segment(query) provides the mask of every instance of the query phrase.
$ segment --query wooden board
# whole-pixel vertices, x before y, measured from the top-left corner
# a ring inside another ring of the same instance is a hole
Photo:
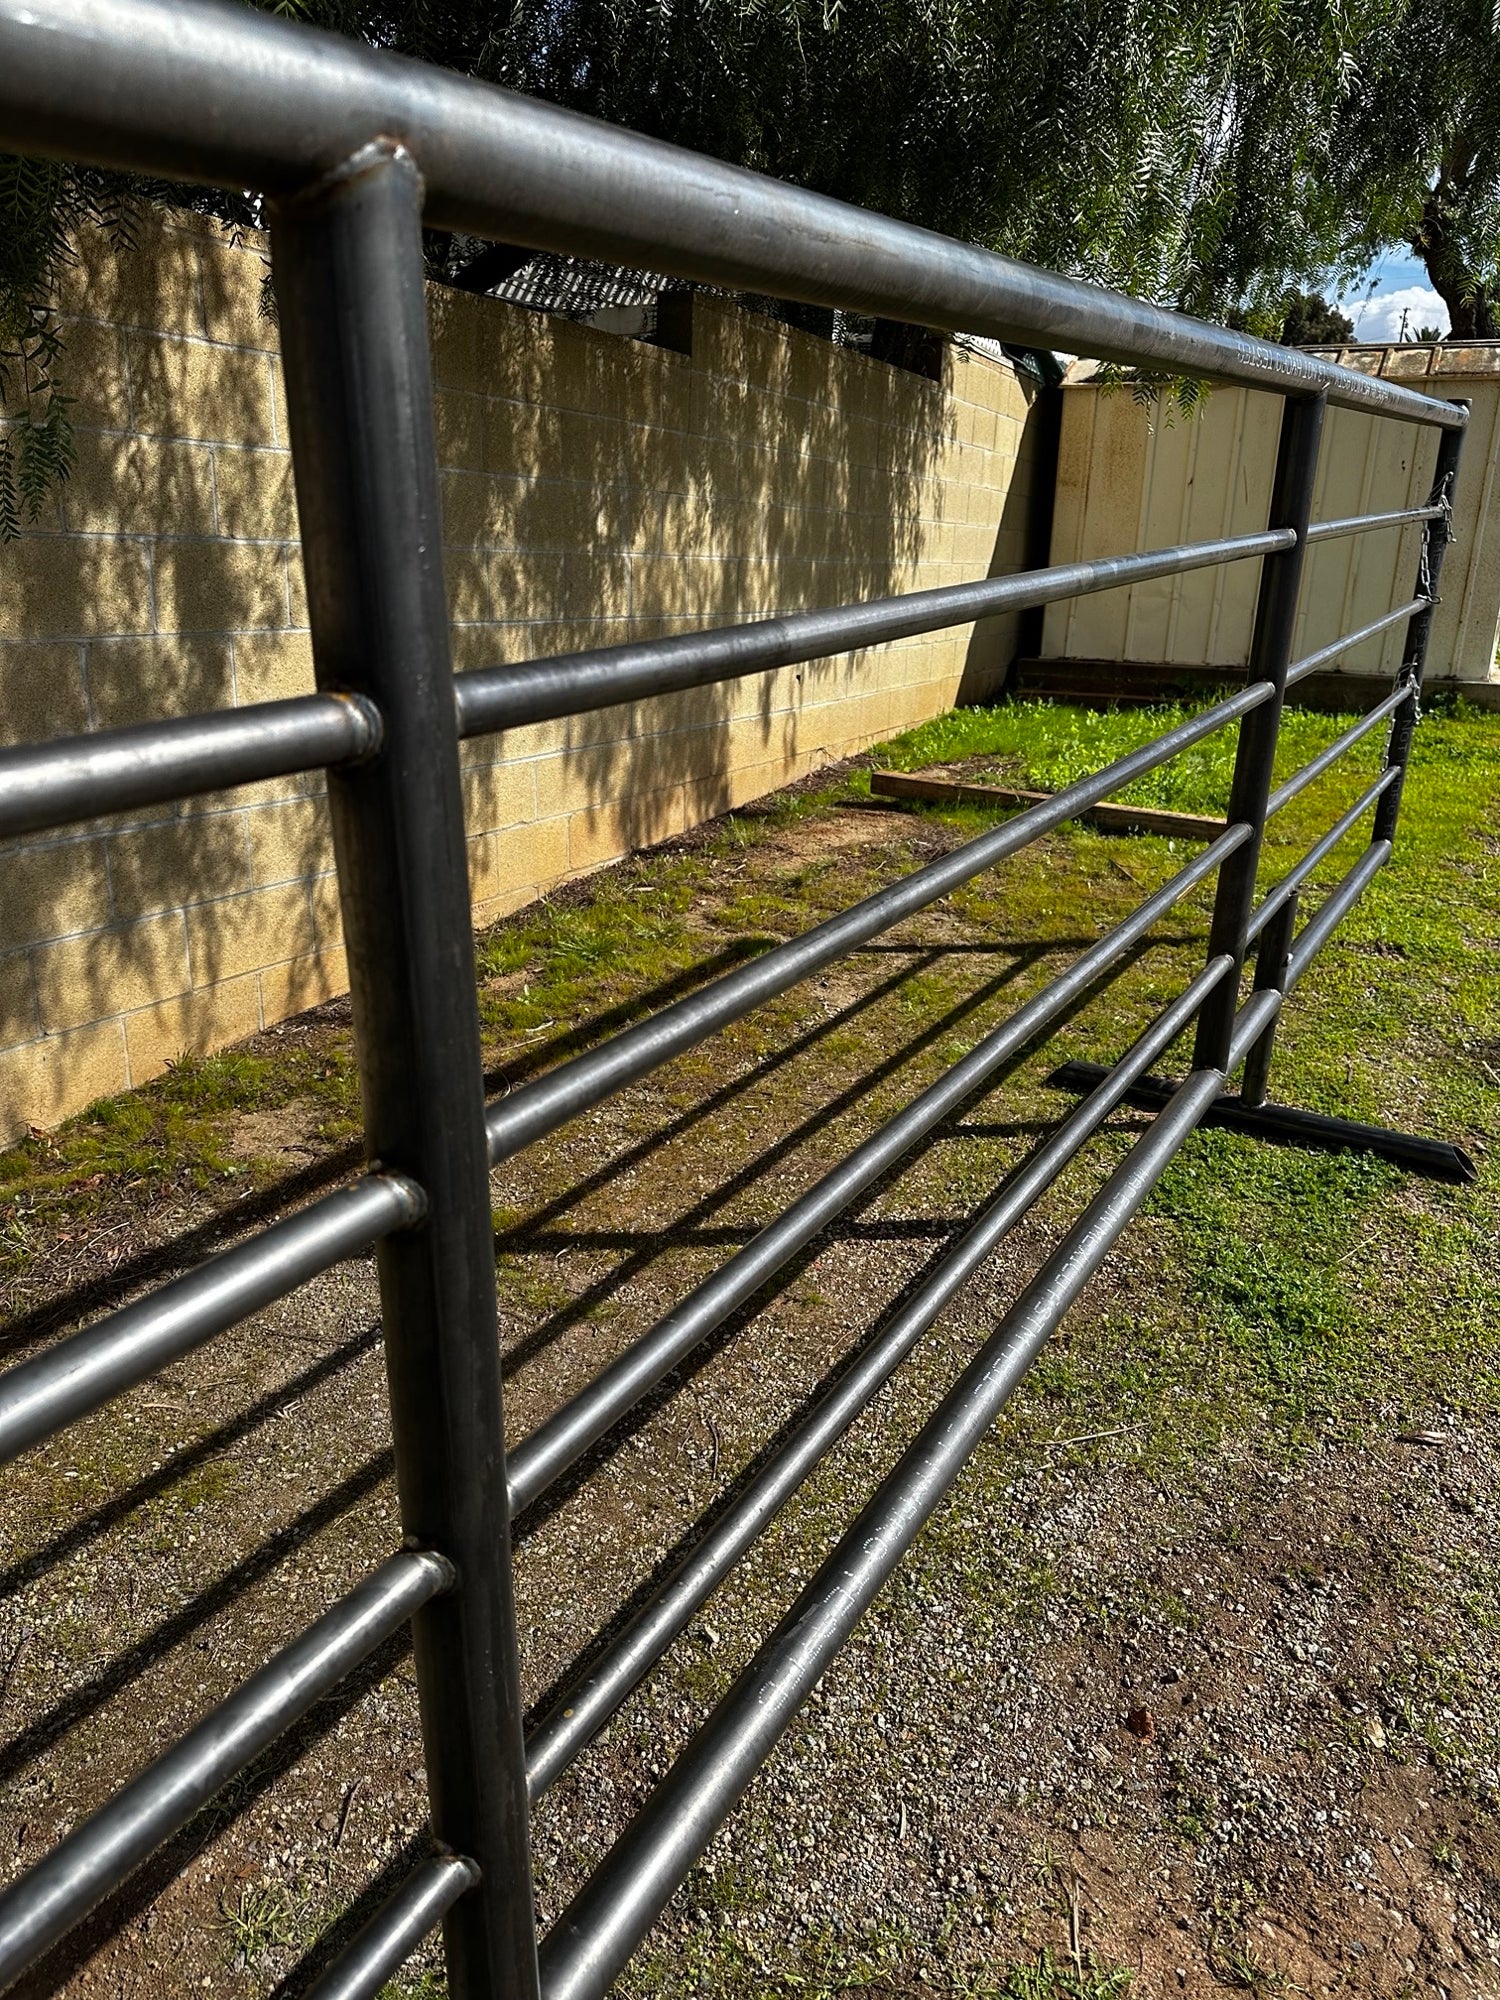
[[[870,773],[872,795],[954,804],[968,803],[1001,807],[1019,807],[1045,802],[1051,794],[995,785],[961,781],[924,774],[877,770]],[[1116,803],[1098,803],[1077,816],[1103,830],[1123,832],[1145,832],[1212,840],[1225,830],[1224,818]]]

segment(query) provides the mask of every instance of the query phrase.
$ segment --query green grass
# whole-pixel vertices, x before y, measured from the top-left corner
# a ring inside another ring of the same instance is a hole
[[[233,1895],[221,1895],[220,1911],[228,1941],[230,1961],[237,1970],[253,1969],[272,1953],[305,1951],[317,1937],[323,1914],[306,1884],[275,1884],[246,1883]]]
[[[1180,1286],[1180,1310],[1102,1339],[1107,1361],[1070,1386],[1049,1358],[1037,1389],[1086,1427],[1118,1397],[1179,1376],[1209,1328],[1218,1359],[1213,1388],[1198,1389],[1188,1442],[1197,1449],[1240,1407],[1287,1441],[1308,1437],[1392,1385],[1413,1402],[1442,1392],[1489,1403],[1500,1391],[1483,1331],[1500,1303],[1484,1240],[1495,1219],[1491,1170],[1477,1191],[1435,1197],[1370,1159],[1293,1152],[1204,1131],[1166,1174],[1149,1220]],[[1418,734],[1398,852],[1294,999],[1278,1053],[1273,1094],[1316,1108],[1484,1140],[1500,1121],[1500,1035],[1492,960],[1500,927],[1500,860],[1491,828],[1500,805],[1500,720],[1459,707],[1427,719]],[[864,771],[724,820],[692,846],[646,856],[498,926],[479,943],[480,1009],[488,1048],[504,1067],[626,1023],[672,992],[816,921],[910,864],[899,830],[929,812],[967,833],[994,819],[973,809],[893,814],[888,856],[817,855],[772,870],[744,865],[767,836],[865,793]],[[358,1097],[349,1032],[329,1025],[283,1043],[182,1060],[150,1087],[102,1101],[62,1128],[0,1154],[0,1275],[23,1272],[41,1248],[74,1236],[123,1195],[143,1208],[174,1192],[220,1202],[275,1175],[234,1133],[245,1113],[288,1110],[329,1147],[357,1132]],[[969,924],[1021,938],[1093,934],[1181,863],[1180,842],[1106,837],[1075,827],[953,893],[952,910]],[[978,758],[1041,787],[1056,787],[1144,742],[1190,712],[1179,706],[1101,712],[1022,702],[948,714],[882,747],[876,761],[907,766]],[[1192,966],[1191,951],[1162,953],[1144,975],[1094,1003],[1071,1039],[1078,1052],[1112,1054],[1139,1025],[1141,1002],[1166,998]],[[1381,756],[1378,732],[1338,775],[1311,789],[1271,826],[1262,873],[1272,880],[1362,784]],[[1233,729],[1222,731],[1129,794],[1195,810],[1223,809],[1233,753]],[[896,1019],[914,1029],[956,1002],[954,971],[944,964],[915,974],[896,998]],[[1285,717],[1278,770],[1293,770],[1348,722],[1293,709]],[[743,1051],[771,1053],[784,1035],[793,999],[759,1011],[738,1029]],[[954,1190],[981,1192],[992,1170],[988,1147],[951,1147]],[[687,1102],[716,1075],[712,1048],[680,1063],[673,1085]],[[511,1267],[504,1282],[515,1302],[546,1310],[552,1290]],[[864,1025],[828,1040],[830,1066],[857,1065]],[[945,1061],[972,1041],[961,1026],[941,1044]],[[1446,1306],[1430,1327],[1422,1303],[1438,1287]],[[1324,879],[1357,853],[1356,835]]]
[[[242,1115],[302,1105],[309,1136],[331,1149],[359,1132],[357,1083],[348,1034],[334,1029],[319,1036],[316,1048],[289,1046],[272,1056],[233,1048],[204,1057],[184,1056],[148,1087],[99,1100],[53,1133],[38,1133],[0,1154],[0,1280],[23,1273],[37,1253],[126,1199],[144,1211],[164,1196],[185,1193],[221,1200],[271,1181],[278,1170],[273,1161],[233,1145],[234,1121]]]
[[[1485,1233],[1494,1225],[1493,1174],[1475,1192],[1433,1196],[1372,1160],[1274,1149],[1222,1133],[1200,1132],[1166,1175],[1147,1222],[1179,1287],[1177,1305],[1144,1328],[1105,1320],[1092,1365],[1071,1380],[1065,1355],[1047,1357],[1036,1394],[1083,1432],[1123,1397],[1195,1380],[1191,1408],[1172,1411],[1173,1448],[1206,1446],[1238,1410],[1290,1445],[1395,1389],[1413,1403],[1443,1392],[1489,1404],[1500,1392],[1495,1359],[1481,1336],[1500,1302]],[[1482,1141],[1500,1122],[1500,1034],[1492,960],[1500,924],[1500,859],[1490,827],[1500,806],[1500,720],[1458,707],[1427,719],[1418,734],[1398,852],[1293,1001],[1272,1089],[1295,1103]],[[966,834],[994,821],[987,810],[922,808],[892,815],[889,852],[874,862],[838,852],[768,869],[746,864],[770,835],[867,794],[864,770],[724,820],[690,846],[651,854],[509,920],[479,941],[480,1011],[488,1049],[503,1070],[544,1047],[554,1056],[644,1013],[660,998],[798,931],[911,865],[900,828],[932,815]],[[184,1059],[150,1087],[102,1101],[60,1129],[0,1154],[0,1275],[24,1272],[40,1248],[75,1236],[123,1196],[144,1208],[173,1192],[220,1203],[276,1174],[234,1135],[245,1113],[293,1111],[329,1147],[358,1131],[358,1096],[349,1031],[329,1024],[280,1044]],[[1017,937],[1091,936],[1182,863],[1182,843],[1154,838],[1117,839],[1074,827],[954,892],[950,906],[967,924]],[[907,766],[969,758],[996,762],[1029,783],[1053,788],[1131,749],[1190,713],[1180,706],[1101,712],[1025,702],[948,714],[882,747],[874,761]],[[1113,1054],[1192,968],[1194,952],[1169,949],[1093,1004],[1069,1037],[1075,1053]],[[1270,829],[1262,875],[1277,876],[1379,764],[1378,732],[1339,774],[1306,792]],[[1230,728],[1131,792],[1194,810],[1223,809],[1235,740]],[[895,998],[895,1025],[917,1030],[960,998],[952,966],[917,972]],[[1292,710],[1285,717],[1278,769],[1294,769],[1349,720]],[[741,1053],[773,1053],[801,1001],[791,995],[740,1024]],[[947,1154],[955,1195],[980,1195],[992,1179],[992,1148],[955,1142]],[[529,1274],[508,1260],[502,1281],[512,1302],[542,1312],[558,1302],[554,1273]],[[676,1065],[671,1086],[687,1105],[718,1074],[713,1044]],[[827,1041],[829,1066],[858,1069],[864,1023]],[[974,1039],[961,1023],[931,1056],[949,1062]],[[1210,1332],[1218,1365],[1206,1382],[1191,1355]],[[1435,1287],[1446,1303],[1432,1327],[1422,1304]],[[1053,1117],[1059,1100],[1046,1093],[1022,1107]],[[902,1077],[880,1092],[893,1106],[910,1092]],[[1324,874],[1325,880],[1358,852],[1356,835]],[[1202,923],[1202,894],[1180,913]]]
[[[1129,1972],[1103,1963],[1085,1949],[1076,1963],[1043,1947],[1034,1957],[1002,1966],[957,1958],[941,1939],[924,1943],[906,1922],[894,1918],[870,1932],[848,1935],[814,1924],[793,1942],[782,1940],[767,1948],[750,1945],[730,1924],[702,1926],[663,1952],[645,1951],[623,1975],[621,1991],[648,2000],[840,2000],[840,1996],[863,1995],[869,2000],[889,2000],[892,1995],[926,1991],[954,2000],[1126,2000],[1132,1984]],[[761,1900],[764,1883],[745,1891],[745,1905]]]
[[[1161,1419],[1147,1435],[1162,1451],[1201,1451],[1241,1424],[1295,1450],[1335,1423],[1345,1432],[1444,1400],[1462,1409],[1500,1404],[1500,1362],[1491,1331],[1500,1318],[1500,1268],[1489,1251],[1498,1206],[1489,1147],[1500,1130],[1500,1017],[1495,976],[1500,911],[1500,719],[1458,706],[1428,718],[1418,734],[1396,854],[1294,996],[1278,1048],[1272,1096],[1313,1108],[1456,1138],[1479,1151],[1482,1181],[1476,1190],[1435,1190],[1366,1155],[1332,1155],[1276,1148],[1215,1130],[1198,1133],[1164,1177],[1145,1222],[1178,1295],[1148,1320],[1107,1316],[1084,1369],[1055,1352],[1037,1370],[1035,1394],[1084,1431],[1143,1394]],[[880,760],[904,766],[995,755],[1031,784],[1055,787],[1128,750],[1189,712],[1176,707],[1102,713],[1020,703],[940,718],[882,750]],[[1353,769],[1312,788],[1270,828],[1261,879],[1274,881],[1379,765],[1379,732],[1349,759]],[[1234,742],[1231,730],[1211,740],[1176,790],[1154,792],[1151,802],[1222,811]],[[1292,771],[1347,726],[1349,718],[1288,712],[1277,773]],[[1086,927],[1088,883],[1055,879],[1051,919]],[[1169,843],[1094,841],[1134,869]],[[1093,1010],[1103,1053],[1123,1032],[1108,1003]],[[1318,879],[1333,880],[1359,853],[1357,833]],[[1212,1342],[1213,1371],[1198,1366],[1204,1341]],[[1092,838],[1080,830],[1067,838],[1076,855]]]
[[[1026,787],[1055,792],[1142,746],[1199,712],[1195,706],[1177,703],[1101,711],[1025,699],[991,709],[964,709],[935,719],[881,749],[878,761],[900,771],[979,758],[973,774],[981,778],[991,772]],[[1129,803],[1197,813],[1222,813],[1228,800],[1236,734],[1230,729],[1215,733],[1114,795]],[[1347,727],[1351,718],[1291,708],[1284,714],[1278,756],[1278,776],[1288,775]]]

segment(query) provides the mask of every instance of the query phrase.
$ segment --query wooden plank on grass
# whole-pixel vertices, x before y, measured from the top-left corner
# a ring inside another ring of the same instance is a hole
[[[875,770],[870,775],[871,792],[877,796],[915,799],[937,803],[1022,807],[1046,801],[1051,795],[1043,792],[936,777],[928,774]],[[1153,833],[1212,840],[1225,830],[1224,818],[1104,801],[1077,816],[1106,831]]]

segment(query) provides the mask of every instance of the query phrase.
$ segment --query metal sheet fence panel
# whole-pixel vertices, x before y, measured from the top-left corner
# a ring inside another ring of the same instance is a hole
[[[328,769],[372,1173],[0,1378],[0,1452],[18,1452],[352,1251],[378,1243],[398,1482],[409,1547],[0,1898],[0,1984],[15,1976],[263,1742],[407,1616],[412,1616],[436,1848],[320,1978],[319,2000],[371,1995],[440,1919],[454,2000],[583,2000],[612,1979],[917,1534],[1005,1400],[1176,1153],[1206,1117],[1309,1144],[1372,1144],[1428,1172],[1465,1176],[1458,1149],[1263,1104],[1276,1024],[1310,961],[1390,856],[1465,419],[1463,408],[1055,276],[529,101],[213,0],[0,0],[0,144],[267,193],[319,694],[295,701],[0,753],[0,833],[318,766]],[[715,282],[1277,389],[1287,395],[1272,517],[1266,531],[490,670],[451,680],[420,240],[424,220]],[[460,737],[693,687],[1141,579],[1256,558],[1263,562],[1251,684],[1107,767],[485,1108],[458,759]],[[1225,833],[789,1209],[505,1460],[488,1168],[1232,722],[1241,730]],[[526,1746],[509,1567],[511,1505],[531,1502],[684,1354],[1120,960],[1166,909],[1219,869],[1207,967],[1112,1067],[1074,1065],[1089,1096],[1035,1150]],[[536,1953],[528,1804],[578,1754],[1003,1236],[1121,1101],[1159,1114],[957,1381],[742,1678]],[[1324,401],[1441,428],[1438,483],[1426,507],[1308,522]],[[1425,550],[1413,602],[1293,665],[1290,640],[1307,543],[1420,522]],[[1273,793],[1271,779],[1284,688],[1398,619],[1410,618],[1405,666],[1393,695]],[[1390,714],[1395,718],[1385,771],[1255,906],[1256,871],[1265,819]],[[1298,894],[1372,806],[1372,843],[1294,938]],[[1144,1073],[1197,1018],[1195,1068],[1175,1087]],[[1255,990],[1238,1002],[1246,948],[1259,938]],[[1242,1098],[1224,1096],[1226,1077],[1249,1059]]]

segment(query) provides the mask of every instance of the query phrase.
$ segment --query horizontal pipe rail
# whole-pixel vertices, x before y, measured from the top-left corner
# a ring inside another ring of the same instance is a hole
[[[1298,661],[1288,669],[1285,684],[1289,687],[1337,659],[1358,645],[1379,635],[1393,626],[1407,622],[1420,611],[1431,607],[1431,599],[1419,597],[1345,635]]]
[[[124,810],[168,802],[270,778],[357,761],[374,753],[381,740],[381,719],[368,701],[336,694],[319,693],[215,713],[171,719],[0,750],[0,836],[33,833]]]
[[[1296,542],[1292,530],[1273,531],[1055,567],[746,623],[463,673],[454,681],[460,732],[468,737],[634,702],[966,623],[977,619],[1229,562],[1277,553]]]
[[[376,1570],[0,1896],[0,1990],[9,1985],[50,1946],[188,1821],[220,1788],[239,1773],[426,1603],[453,1585],[455,1572],[445,1558],[431,1551],[403,1550]]]
[[[427,223],[708,283],[1307,397],[1326,390],[1334,403],[1440,427],[1462,427],[1466,410],[1271,342],[1211,325],[994,254],[548,104],[237,6],[176,0],[0,0],[0,141],[6,148],[232,188],[286,194],[323,178],[377,138],[404,143],[424,177]]]
[[[1353,747],[1371,733],[1405,701],[1410,697],[1410,686],[1403,680],[1391,693],[1271,793],[1265,810],[1268,818],[1280,810],[1331,768]]]
[[[1237,1069],[1266,1028],[1278,1017],[1285,996],[1274,988],[1252,991],[1237,1013],[1230,1045],[1228,1075]]]
[[[1347,835],[1358,821],[1398,779],[1397,767],[1387,767],[1355,802],[1306,853],[1298,863],[1270,889],[1252,914],[1247,941],[1253,942],[1273,916],[1308,877]]]
[[[661,1657],[695,1613],[765,1530],[771,1520],[865,1408],[987,1256],[1045,1192],[1139,1078],[1189,1024],[1206,995],[1234,968],[1232,956],[1214,959],[1120,1060],[1097,1089],[1007,1179],[997,1197],[893,1316],[802,1424],[581,1681],[560,1700],[527,1741],[527,1774],[533,1799],[539,1797],[558,1778]]]
[[[540,1955],[543,2000],[594,2000],[606,1990],[734,1805],[941,1500],[1044,1345],[1220,1092],[1226,1077],[1218,1068],[1193,1072],[1117,1168],[966,1368],[778,1626],[544,1940]]]
[[[1311,963],[1390,857],[1393,843],[1378,839],[1372,843],[1330,894],[1299,935],[1290,954],[1283,990],[1288,995],[1304,975]]]
[[[487,1118],[491,1164],[498,1163],[806,977],[951,892],[1016,851],[1271,697],[1270,682],[1255,682],[1147,744],[804,933],[509,1094],[489,1107]]]
[[[1405,509],[1339,518],[1309,524],[1306,540],[1311,543],[1372,531],[1424,522],[1442,517],[1447,510],[1443,504],[1437,503]]]
[[[304,2000],[375,2000],[395,1972],[415,1950],[456,1901],[481,1879],[475,1863],[459,1855],[443,1854],[422,1861],[360,1931],[345,1950],[304,1995]]]
[[[31,1447],[343,1259],[363,1251],[384,1236],[418,1222],[426,1206],[421,1190],[403,1176],[379,1173],[335,1191],[133,1303],[0,1375],[0,1465]]]
[[[1250,837],[1247,825],[1231,827],[1136,910],[982,1040],[968,1054],[822,1178],[507,1455],[512,1513],[521,1513],[735,1310],[988,1080],[1007,1061],[1070,1006],[1154,924]]]

